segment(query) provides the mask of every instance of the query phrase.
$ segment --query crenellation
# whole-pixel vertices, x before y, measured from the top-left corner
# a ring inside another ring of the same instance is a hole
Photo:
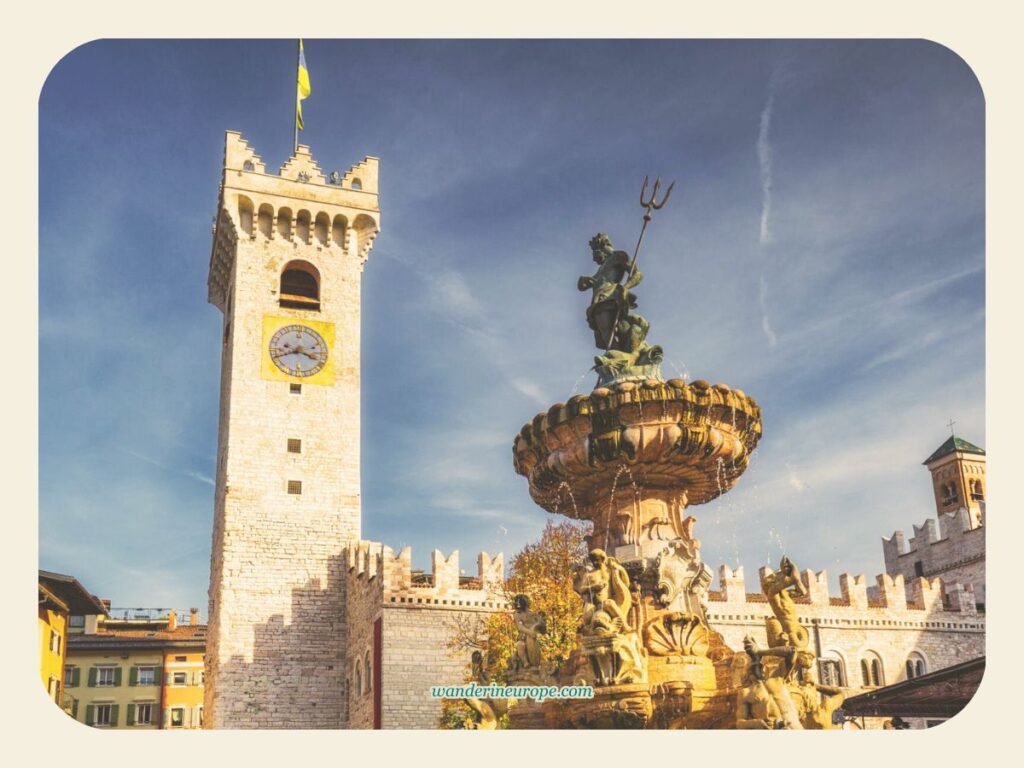
[[[882,539],[886,573],[902,575],[909,591],[911,580],[921,576],[929,578],[940,577],[947,583],[958,582],[972,587],[975,598],[979,604],[984,604],[984,572],[985,528],[968,508],[961,507],[953,511],[940,514],[937,519],[928,519],[921,526],[913,525],[914,536],[906,543],[902,531],[896,531],[890,539]]]
[[[894,577],[887,574],[878,574],[876,578],[878,599],[885,608],[895,610],[907,610],[906,589],[903,576],[899,573]]]
[[[804,570],[802,579],[807,590],[809,600],[812,605],[816,605],[829,606],[831,601],[828,580],[827,571],[823,570],[816,573],[811,570]]]
[[[459,564],[459,550],[454,550],[449,557],[445,558],[442,552],[435,549],[431,553],[432,573],[432,582],[434,590],[438,595],[442,595],[459,590],[460,573]]]
[[[863,610],[867,609],[868,605],[868,599],[866,579],[864,575],[860,575],[854,576],[848,573],[842,573],[839,578],[843,602],[852,608]]]
[[[478,579],[483,590],[490,592],[497,592],[504,583],[504,573],[503,556],[500,552],[492,559],[487,552],[481,552],[477,559]]]
[[[941,609],[943,605],[942,595],[943,587],[941,579],[937,578],[930,580],[924,577],[916,577],[911,582],[911,598],[908,602],[908,607],[914,608],[918,610],[931,611],[937,607]]]
[[[734,570],[727,565],[722,564],[719,569],[719,573],[720,589],[725,601],[732,603],[745,602],[746,598],[745,578],[743,567],[739,566]]]
[[[910,550],[916,550],[920,548],[922,544],[932,544],[940,540],[938,524],[935,519],[930,518],[925,520],[921,526],[913,525],[914,534],[910,540]]]
[[[265,164],[261,157],[254,151],[240,132],[228,130],[226,134],[224,161],[224,168],[228,170],[253,172],[261,174],[265,174]],[[247,163],[251,164],[251,168],[246,167]]]
[[[279,171],[279,175],[284,178],[302,181],[306,183],[327,184],[327,178],[311,155],[309,146],[300,144],[296,148],[295,152],[282,166]]]
[[[976,599],[972,585],[964,585],[957,583],[945,585],[945,592],[949,610],[959,612],[965,615],[977,615],[977,610]]]

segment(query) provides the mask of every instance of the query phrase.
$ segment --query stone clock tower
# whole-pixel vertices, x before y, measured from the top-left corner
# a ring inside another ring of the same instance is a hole
[[[228,132],[208,280],[209,301],[223,312],[220,405],[205,688],[205,726],[217,728],[341,728],[347,721],[345,690],[346,634],[343,551],[347,543],[360,538],[360,305],[362,269],[379,226],[377,159],[369,156],[345,174],[327,177],[302,145],[275,175],[237,132]]]

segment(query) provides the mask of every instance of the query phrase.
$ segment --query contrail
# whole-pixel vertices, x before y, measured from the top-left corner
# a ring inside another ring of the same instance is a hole
[[[760,278],[759,300],[762,317],[762,329],[768,340],[770,346],[775,347],[777,338],[769,323],[766,306],[767,290],[767,284],[763,272]]]
[[[760,117],[760,124],[756,147],[759,165],[762,196],[762,204],[759,237],[759,245],[763,248],[771,241],[770,222],[772,195],[772,148],[770,142],[770,131],[776,85],[776,75],[774,71],[768,85],[768,95]],[[770,325],[767,310],[767,285],[763,271],[760,277],[759,300],[762,318],[762,329],[770,345],[774,347],[777,341],[777,337]]]
[[[762,193],[762,209],[760,223],[759,241],[761,245],[767,244],[770,240],[769,222],[770,218],[772,197],[772,150],[769,137],[775,93],[774,76],[769,84],[769,91],[766,103],[761,113],[759,134],[757,141],[757,153],[759,162]]]

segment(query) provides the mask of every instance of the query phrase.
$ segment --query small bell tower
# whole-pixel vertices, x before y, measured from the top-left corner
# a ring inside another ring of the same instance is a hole
[[[935,503],[938,516],[955,512],[961,508],[966,508],[972,529],[984,524],[986,491],[986,457],[983,449],[951,433],[949,438],[930,455],[923,463],[931,473]]]

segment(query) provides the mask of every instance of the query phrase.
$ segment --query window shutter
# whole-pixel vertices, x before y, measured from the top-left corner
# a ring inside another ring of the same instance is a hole
[[[132,666],[129,671],[129,686],[136,686],[138,683],[138,667]]]
[[[127,705],[127,725],[131,726],[135,724],[135,717],[136,705],[133,703]]]
[[[78,687],[80,684],[80,675],[81,669],[75,665],[72,670],[72,674],[71,687]]]
[[[116,667],[114,671],[114,687],[119,687],[122,682],[122,667]]]
[[[111,727],[118,727],[118,722],[119,706],[120,705],[116,704],[111,705],[111,710],[110,723]]]
[[[73,719],[77,719],[78,709],[79,704],[78,699],[73,699],[72,704],[72,708],[71,715]]]
[[[90,726],[94,725],[95,709],[94,705],[89,704],[86,708],[85,723]]]
[[[158,667],[154,669],[154,685],[161,685],[162,672],[161,668]]]

